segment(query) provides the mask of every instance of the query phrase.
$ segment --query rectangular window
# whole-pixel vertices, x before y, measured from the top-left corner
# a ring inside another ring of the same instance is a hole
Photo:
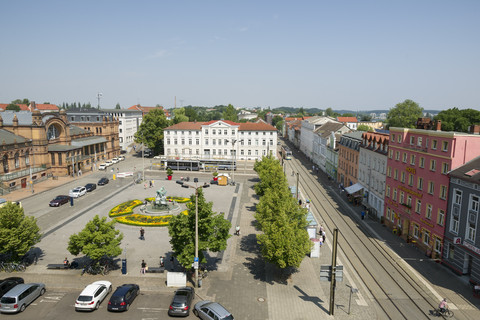
[[[407,161],[407,157],[408,157],[407,153],[404,152],[403,155],[403,160],[402,158],[403,163],[406,163]]]
[[[418,137],[417,142],[417,146],[420,147],[422,146],[422,137]]]
[[[391,140],[394,142],[395,142],[395,134],[392,134]]]
[[[395,160],[398,161],[399,161],[400,157],[400,152],[398,151],[396,151]]]
[[[398,180],[398,169],[394,169],[394,179],[397,180]]]
[[[184,145],[185,145],[185,140],[183,137],[181,140],[181,144]]]
[[[427,204],[426,209],[426,217],[427,219],[431,219],[432,211],[432,206],[431,204]]]
[[[390,189],[391,191],[390,186],[387,186],[386,191],[386,196],[389,197],[390,197]]]
[[[476,224],[476,223],[472,221],[469,218],[469,220],[467,223],[466,235],[465,235],[467,240],[469,240],[473,242],[475,242]],[[476,219],[476,214],[475,217]]]
[[[205,129],[205,133],[207,136],[209,132],[208,129]]]
[[[429,245],[430,237],[430,232],[426,230],[424,230],[423,233],[423,240],[424,244]]]
[[[442,141],[442,151],[447,152],[448,150],[448,141]]]
[[[400,135],[398,135],[398,140],[397,138],[398,143],[401,143],[402,141],[402,136]]]
[[[410,163],[411,165],[415,165],[415,156],[413,153],[410,157]]]
[[[397,190],[395,187],[393,190],[393,200],[396,201],[397,201]]]
[[[432,149],[436,150],[437,148],[437,140],[432,140]]]
[[[192,140],[193,139],[189,138],[189,145],[192,145]]]
[[[390,209],[391,208],[387,207],[387,211],[386,215],[387,221],[390,220]]]
[[[415,143],[415,137],[414,136],[410,136],[410,145],[412,145],[412,147]]]
[[[196,138],[196,145],[199,145],[199,140],[200,139]]]
[[[393,159],[393,150],[389,150],[389,158],[392,159]]]
[[[405,183],[405,178],[406,174],[403,170],[401,173],[401,182],[404,183]]]
[[[434,183],[433,181],[429,181],[428,186],[428,193],[432,195],[434,194]]]
[[[419,190],[423,190],[423,178],[421,177],[418,178],[418,183],[417,187]]]
[[[434,248],[435,252],[440,253],[441,253],[441,239],[440,239],[436,237],[435,236],[435,241]]]
[[[216,139],[212,139],[212,145],[216,145]]]
[[[409,186],[413,186],[414,181],[414,177],[413,174],[409,174],[409,183],[408,181]]]
[[[415,212],[419,214],[421,213],[421,200],[417,199],[416,202],[416,207]]]
[[[476,213],[480,212],[479,211],[479,207],[480,199],[479,197],[475,195],[471,195],[469,207],[469,211]]]
[[[391,211],[391,221],[393,224],[395,217],[395,213],[393,209]]]
[[[457,234],[458,234],[459,226],[459,215],[456,215],[452,214],[451,217],[450,228],[450,232]]]
[[[404,192],[402,192],[404,191],[400,192],[400,203],[402,204],[406,203],[404,201]]]
[[[413,237],[417,239],[418,239],[419,235],[419,226],[417,224],[413,224]]]
[[[224,131],[224,135],[227,135],[228,133],[226,128]]]
[[[436,171],[436,160],[431,160],[430,163],[430,170],[432,171]]]
[[[447,195],[447,186],[443,185],[441,186],[440,187],[440,198],[444,200],[446,199]]]
[[[461,205],[462,199],[462,191],[461,191],[457,189],[456,188],[454,195],[454,204]]]
[[[205,145],[208,145],[208,139],[205,139]]]
[[[425,166],[425,158],[423,157],[420,158],[420,162],[419,166],[420,168],[424,168]]]
[[[437,220],[437,224],[443,226],[445,221],[445,211],[441,209],[439,209],[438,212]]]
[[[447,174],[449,170],[449,166],[448,163],[442,163],[442,174]]]
[[[387,169],[387,176],[390,177],[391,177],[391,173],[392,169],[393,168],[389,167]]]
[[[407,198],[407,204],[410,209],[412,205],[412,196],[408,195]]]
[[[216,133],[216,129],[212,129],[212,134],[215,135]]]

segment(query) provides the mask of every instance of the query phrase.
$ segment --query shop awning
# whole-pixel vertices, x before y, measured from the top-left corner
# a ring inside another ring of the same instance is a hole
[[[345,188],[345,190],[348,194],[352,194],[357,192],[364,188],[360,183],[357,183],[355,184]]]

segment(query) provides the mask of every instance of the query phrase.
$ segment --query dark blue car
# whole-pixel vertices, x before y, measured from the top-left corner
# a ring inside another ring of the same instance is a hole
[[[119,286],[112,295],[108,303],[107,311],[127,311],[132,303],[139,293],[139,286],[136,284],[124,284]]]

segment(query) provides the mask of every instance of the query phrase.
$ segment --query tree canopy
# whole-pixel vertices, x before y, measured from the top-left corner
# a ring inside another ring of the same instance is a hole
[[[117,103],[115,109],[121,109],[120,103]]]
[[[170,121],[166,119],[164,112],[160,109],[154,109],[145,115],[139,129],[135,134],[135,142],[145,144],[149,148],[154,151],[155,154],[163,154],[163,145],[164,133],[163,129],[170,126]]]
[[[370,126],[363,124],[362,124],[357,127],[357,131],[373,131],[373,130]]]
[[[403,102],[398,104],[388,112],[386,121],[388,128],[392,127],[409,128],[415,128],[416,121],[423,116],[423,109],[415,102],[408,99]]]
[[[254,169],[259,173],[260,181],[255,187],[257,194],[261,195],[260,200],[256,208],[255,218],[256,218],[259,226],[263,233],[257,236],[263,257],[268,261],[282,269],[291,268],[298,268],[304,257],[310,252],[311,244],[306,228],[308,224],[306,218],[307,210],[298,205],[296,199],[292,197],[289,191],[287,180],[278,161],[271,156],[264,156],[260,162],[256,161]]]
[[[18,261],[20,257],[26,254],[30,249],[34,245],[40,241],[40,230],[36,222],[36,218],[25,216],[23,208],[16,204],[8,201],[5,205],[0,208],[0,254],[5,254],[10,255],[12,261]]]
[[[201,263],[206,261],[203,252],[207,250],[214,252],[218,252],[226,249],[227,244],[227,240],[230,236],[229,231],[231,224],[228,220],[224,218],[223,213],[216,213],[212,211],[213,202],[207,202],[204,196],[202,188],[198,188],[198,209],[199,259]],[[191,202],[187,204],[188,215],[181,214],[174,216],[170,219],[168,227],[171,245],[177,260],[183,266],[189,268],[194,261],[195,251],[195,193],[190,197]]]
[[[84,254],[93,260],[98,260],[104,256],[111,257],[115,257],[121,254],[122,252],[120,245],[124,235],[118,230],[114,229],[115,221],[107,222],[105,217],[100,218],[97,214],[92,220],[88,222],[83,230],[76,234],[71,235],[70,238],[67,249],[71,254],[76,256],[81,253]]]
[[[176,124],[181,122],[185,122],[189,121],[189,117],[185,115],[185,108],[181,107],[183,108],[177,108],[173,110],[174,116],[173,123]]]
[[[17,112],[21,110],[20,106],[16,105],[18,104],[11,103],[7,105],[6,110],[10,110],[17,111]]]
[[[238,120],[237,112],[233,105],[229,104],[224,110],[222,115],[224,120],[229,120],[235,122],[239,121]]]
[[[434,119],[437,120],[441,120],[442,123],[441,130],[445,131],[468,132],[470,126],[474,124],[480,124],[480,111],[472,109],[464,109],[460,110],[457,108],[452,108],[450,109],[441,111]]]

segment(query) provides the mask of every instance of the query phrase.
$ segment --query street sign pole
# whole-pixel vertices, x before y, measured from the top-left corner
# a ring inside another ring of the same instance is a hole
[[[333,236],[332,257],[332,263],[331,276],[330,297],[330,302],[329,313],[330,315],[334,315],[334,308],[335,292],[336,280],[335,276],[336,270],[336,264],[337,248],[338,234],[338,230],[336,227],[333,231]]]

